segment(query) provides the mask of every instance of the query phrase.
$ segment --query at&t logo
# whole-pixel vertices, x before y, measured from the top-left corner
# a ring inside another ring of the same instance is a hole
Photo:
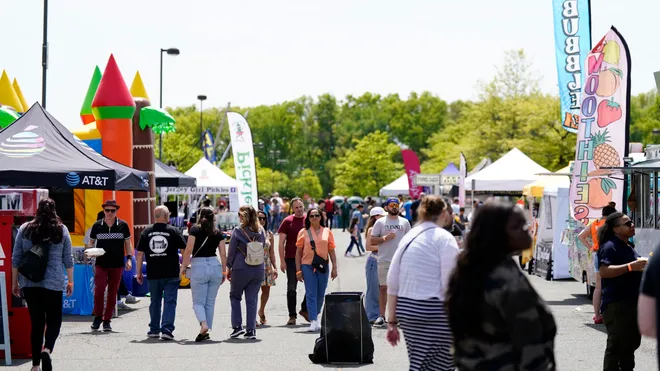
[[[76,172],[71,172],[66,175],[65,180],[68,185],[72,187],[78,186],[79,184],[91,186],[103,187],[107,186],[108,177],[96,176],[92,176],[86,175],[81,178]]]

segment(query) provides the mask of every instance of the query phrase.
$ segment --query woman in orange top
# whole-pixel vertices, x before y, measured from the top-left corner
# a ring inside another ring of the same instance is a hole
[[[593,222],[579,234],[578,239],[588,248],[592,250],[593,261],[596,278],[596,286],[593,295],[592,302],[595,314],[593,320],[595,324],[603,324],[603,318],[600,312],[600,308],[602,296],[601,279],[599,274],[598,249],[598,230],[605,222],[607,216],[616,212],[615,208],[606,205],[602,210],[602,218]],[[590,244],[589,237],[592,239]]]
[[[322,217],[322,211],[318,208],[313,208],[308,211],[305,221],[305,228],[300,231],[298,235],[296,244],[297,248],[296,259],[296,276],[299,282],[304,280],[309,319],[311,323],[308,331],[313,332],[319,331],[321,326],[318,320],[318,314],[322,309],[324,297],[328,282],[328,271],[327,262],[329,258],[332,263],[332,267],[330,275],[333,280],[337,277],[337,271],[334,236],[331,230],[325,227],[325,223]],[[315,253],[327,261],[323,269],[315,269],[312,265]],[[312,250],[311,240],[314,241],[316,251]]]

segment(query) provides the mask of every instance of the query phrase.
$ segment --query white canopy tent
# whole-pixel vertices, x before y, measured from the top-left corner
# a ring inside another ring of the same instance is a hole
[[[524,186],[538,179],[538,173],[548,173],[549,171],[532,160],[518,149],[514,148],[495,162],[478,173],[468,176],[465,181],[465,187],[466,191],[473,191],[472,187],[473,179],[475,182],[474,192],[521,192]]]
[[[408,195],[409,191],[408,178],[406,172],[404,174],[389,184],[380,189],[379,193],[381,197],[388,197],[393,196],[395,197],[402,194],[404,195]]]
[[[239,206],[238,195],[238,182],[233,178],[224,173],[223,171],[214,165],[205,158],[202,158],[184,174],[196,178],[196,187],[162,187],[160,190],[161,197],[165,198],[169,195],[190,195],[194,200],[197,196],[210,195],[229,195],[230,211],[238,211]]]

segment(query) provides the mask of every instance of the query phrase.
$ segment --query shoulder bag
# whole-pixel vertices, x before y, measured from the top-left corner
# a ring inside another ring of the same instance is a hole
[[[42,244],[34,245],[25,253],[18,269],[18,272],[29,280],[36,283],[44,280],[48,263],[50,243],[44,243]]]
[[[309,237],[311,246],[314,254],[312,262],[312,267],[321,273],[325,273],[327,270],[328,264],[328,260],[323,258],[316,253],[316,249],[315,242],[312,236],[311,229],[307,230]]]
[[[186,267],[185,273],[184,275],[188,278],[190,278],[190,273],[192,261],[192,259],[196,257],[196,256],[201,250],[203,246],[204,246],[208,239],[208,234],[207,236],[195,254],[192,255],[190,264]]]

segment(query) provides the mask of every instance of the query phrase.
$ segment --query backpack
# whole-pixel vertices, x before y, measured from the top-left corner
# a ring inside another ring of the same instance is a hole
[[[249,266],[256,266],[264,264],[265,260],[264,248],[264,244],[258,241],[257,238],[252,239],[243,228],[239,228],[250,242],[247,243],[245,252],[237,247],[240,252],[245,256],[245,263]]]

